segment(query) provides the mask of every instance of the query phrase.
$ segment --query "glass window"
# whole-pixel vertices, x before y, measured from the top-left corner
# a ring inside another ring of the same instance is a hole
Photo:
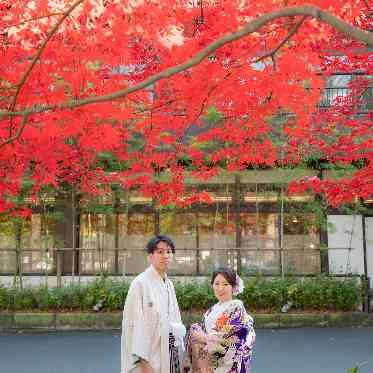
[[[136,275],[145,270],[148,265],[147,255],[144,249],[145,248],[137,249],[132,248],[128,250],[120,250],[118,260],[118,270],[120,274],[125,275]]]
[[[199,243],[199,248],[205,249],[214,248],[235,248],[236,244],[236,233],[235,216],[226,209],[223,205],[220,209],[217,205],[215,211],[207,212],[200,212],[198,215]]]
[[[199,250],[199,273],[202,275],[206,275],[210,276],[216,268],[223,267],[229,267],[233,268],[237,271],[238,255],[238,251],[235,249],[216,249],[212,250]]]
[[[128,214],[127,223],[127,227],[120,226],[121,231],[123,229],[128,233],[124,236],[119,236],[125,240],[120,246],[123,246],[129,249],[134,248],[139,248],[144,249],[148,241],[154,236],[155,232],[155,217],[154,213],[148,213],[132,212]]]
[[[269,184],[259,183],[255,184],[256,180],[260,180],[260,172],[258,171],[256,176],[254,173],[253,177],[252,184],[241,184],[241,200],[244,206],[254,206],[258,204],[260,209],[261,204],[265,205],[278,202],[279,196],[279,191],[275,184]]]
[[[13,273],[15,272],[16,264],[16,259],[15,254],[13,251],[3,250],[0,249],[0,274],[3,273]]]
[[[320,240],[319,229],[315,221],[315,217],[311,214],[284,214],[284,248],[287,249],[284,254],[284,267],[285,273],[295,273],[299,274],[320,273],[321,269],[320,256]]]
[[[115,273],[115,250],[111,249],[104,249],[100,248],[94,249],[84,248],[80,250],[80,274],[110,274]]]
[[[254,248],[273,249],[279,247],[279,241],[278,216],[277,214],[259,213],[240,213],[241,223],[241,248]]]
[[[0,249],[7,248],[15,248],[15,234],[14,225],[12,221],[0,216]]]
[[[326,82],[326,87],[329,88],[341,88],[348,87],[348,86],[352,79],[352,75],[346,74],[342,74],[344,75],[334,75],[329,77]]]
[[[196,254],[196,250],[186,250],[177,248],[171,265],[169,270],[169,274],[172,275],[182,274],[183,275],[196,275],[196,268],[197,263]]]
[[[311,249],[304,250],[298,249],[291,250],[285,250],[283,258],[284,258],[284,270],[285,274],[315,274],[321,272],[320,251]]]
[[[233,191],[234,185],[230,184],[212,184],[207,186],[203,185],[196,187],[197,190],[201,190],[206,191],[209,195],[212,203],[223,204],[232,204],[233,200]],[[191,186],[190,191],[191,193],[193,189]]]
[[[80,225],[80,247],[90,249],[105,248],[115,248],[115,231],[116,227],[115,220],[115,214],[106,214],[87,213],[81,214]]]
[[[179,211],[175,211],[171,212],[162,212],[160,215],[160,231],[162,234],[166,234],[170,236],[174,241],[177,249],[191,249],[196,248],[197,244],[196,240],[197,224],[197,220],[196,213],[185,212]]]
[[[240,250],[241,262],[241,270],[244,275],[255,275],[259,274],[272,275],[278,275],[281,273],[280,266],[280,252],[278,249],[272,250],[247,250],[244,249]]]
[[[118,233],[119,245],[118,269],[119,273],[126,275],[132,275],[140,273],[147,267],[148,263],[145,249],[147,242],[155,235],[155,216],[153,212],[131,212],[128,214],[118,214]]]
[[[81,215],[80,230],[80,245],[81,249],[80,256],[80,273],[84,274],[109,273],[115,273],[115,267],[115,242],[116,218],[115,214],[106,214],[86,213]]]
[[[49,251],[42,250],[38,251],[26,249],[22,251],[22,273],[44,273],[47,271],[50,273],[54,268],[54,263],[53,252]]]
[[[55,223],[52,215],[38,214],[32,214],[30,221],[21,221],[21,259],[22,273],[39,273],[52,272],[54,268],[53,252],[47,249],[52,249],[54,244],[54,239]],[[0,272],[7,273],[13,273],[15,269],[16,227],[16,221],[2,217],[0,221],[0,261],[1,261]],[[3,251],[1,249],[9,249]]]
[[[314,249],[319,247],[320,241],[319,230],[315,221],[315,217],[311,214],[284,214],[284,248],[288,249],[297,248]]]

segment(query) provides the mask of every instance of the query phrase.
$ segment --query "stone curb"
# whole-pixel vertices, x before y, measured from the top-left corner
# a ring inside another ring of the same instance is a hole
[[[120,329],[122,321],[122,312],[103,312],[97,313],[81,312],[59,313],[52,312],[48,313],[36,312],[21,312],[9,313],[0,313],[0,333],[20,330],[47,331],[88,330],[105,330]],[[269,329],[288,328],[311,327],[373,327],[373,313],[369,314],[361,312],[347,312],[345,313],[319,313],[253,314],[256,329]],[[195,313],[185,312],[183,315],[183,321],[188,327],[191,323],[199,321],[201,314]]]

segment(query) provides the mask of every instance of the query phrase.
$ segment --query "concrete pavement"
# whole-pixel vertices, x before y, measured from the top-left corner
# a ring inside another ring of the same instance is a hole
[[[361,369],[361,373],[373,373],[373,328],[303,328],[301,329],[280,329],[274,330],[262,329],[257,331],[257,342],[255,350],[252,373],[344,373],[346,368],[351,367],[356,363],[367,362]],[[118,331],[92,332],[84,332],[0,334],[0,373],[119,373],[120,363],[120,335]]]

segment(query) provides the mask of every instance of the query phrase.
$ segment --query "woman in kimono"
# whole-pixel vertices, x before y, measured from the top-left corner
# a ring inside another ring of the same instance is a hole
[[[213,290],[218,302],[209,309],[204,315],[201,324],[192,324],[189,334],[187,348],[189,364],[193,373],[249,373],[252,354],[252,349],[255,342],[255,332],[253,326],[253,319],[246,311],[242,301],[232,298],[243,291],[243,282],[235,272],[228,268],[220,268],[213,273],[211,282]]]

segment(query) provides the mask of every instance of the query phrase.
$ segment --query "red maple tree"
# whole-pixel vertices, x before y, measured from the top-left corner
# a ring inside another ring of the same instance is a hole
[[[338,180],[313,178],[303,180],[291,186],[291,190],[311,189],[326,196],[329,203],[335,206],[361,198],[365,199],[373,196],[373,142],[370,107],[360,114],[364,96],[371,85],[372,59],[369,49],[373,44],[371,9],[367,1],[319,0],[310,5],[300,0],[250,2],[243,0],[164,0],[152,1],[118,0],[39,1],[19,0],[0,4],[1,65],[0,77],[0,212],[16,208],[11,197],[20,193],[26,179],[31,185],[30,194],[35,195],[46,186],[58,187],[66,183],[92,194],[99,194],[103,187],[117,182],[125,188],[139,187],[145,195],[153,197],[161,203],[176,202],[183,205],[205,198],[200,192],[187,197],[184,180],[186,172],[198,178],[212,177],[223,167],[230,171],[242,170],[252,167],[292,167],[311,159],[341,166],[356,165],[353,174]],[[319,110],[327,78],[336,73],[354,73],[356,77],[349,84],[347,94],[333,98],[327,110]],[[167,183],[157,178],[161,172],[170,174]],[[107,161],[114,162],[116,166],[108,172]]]

